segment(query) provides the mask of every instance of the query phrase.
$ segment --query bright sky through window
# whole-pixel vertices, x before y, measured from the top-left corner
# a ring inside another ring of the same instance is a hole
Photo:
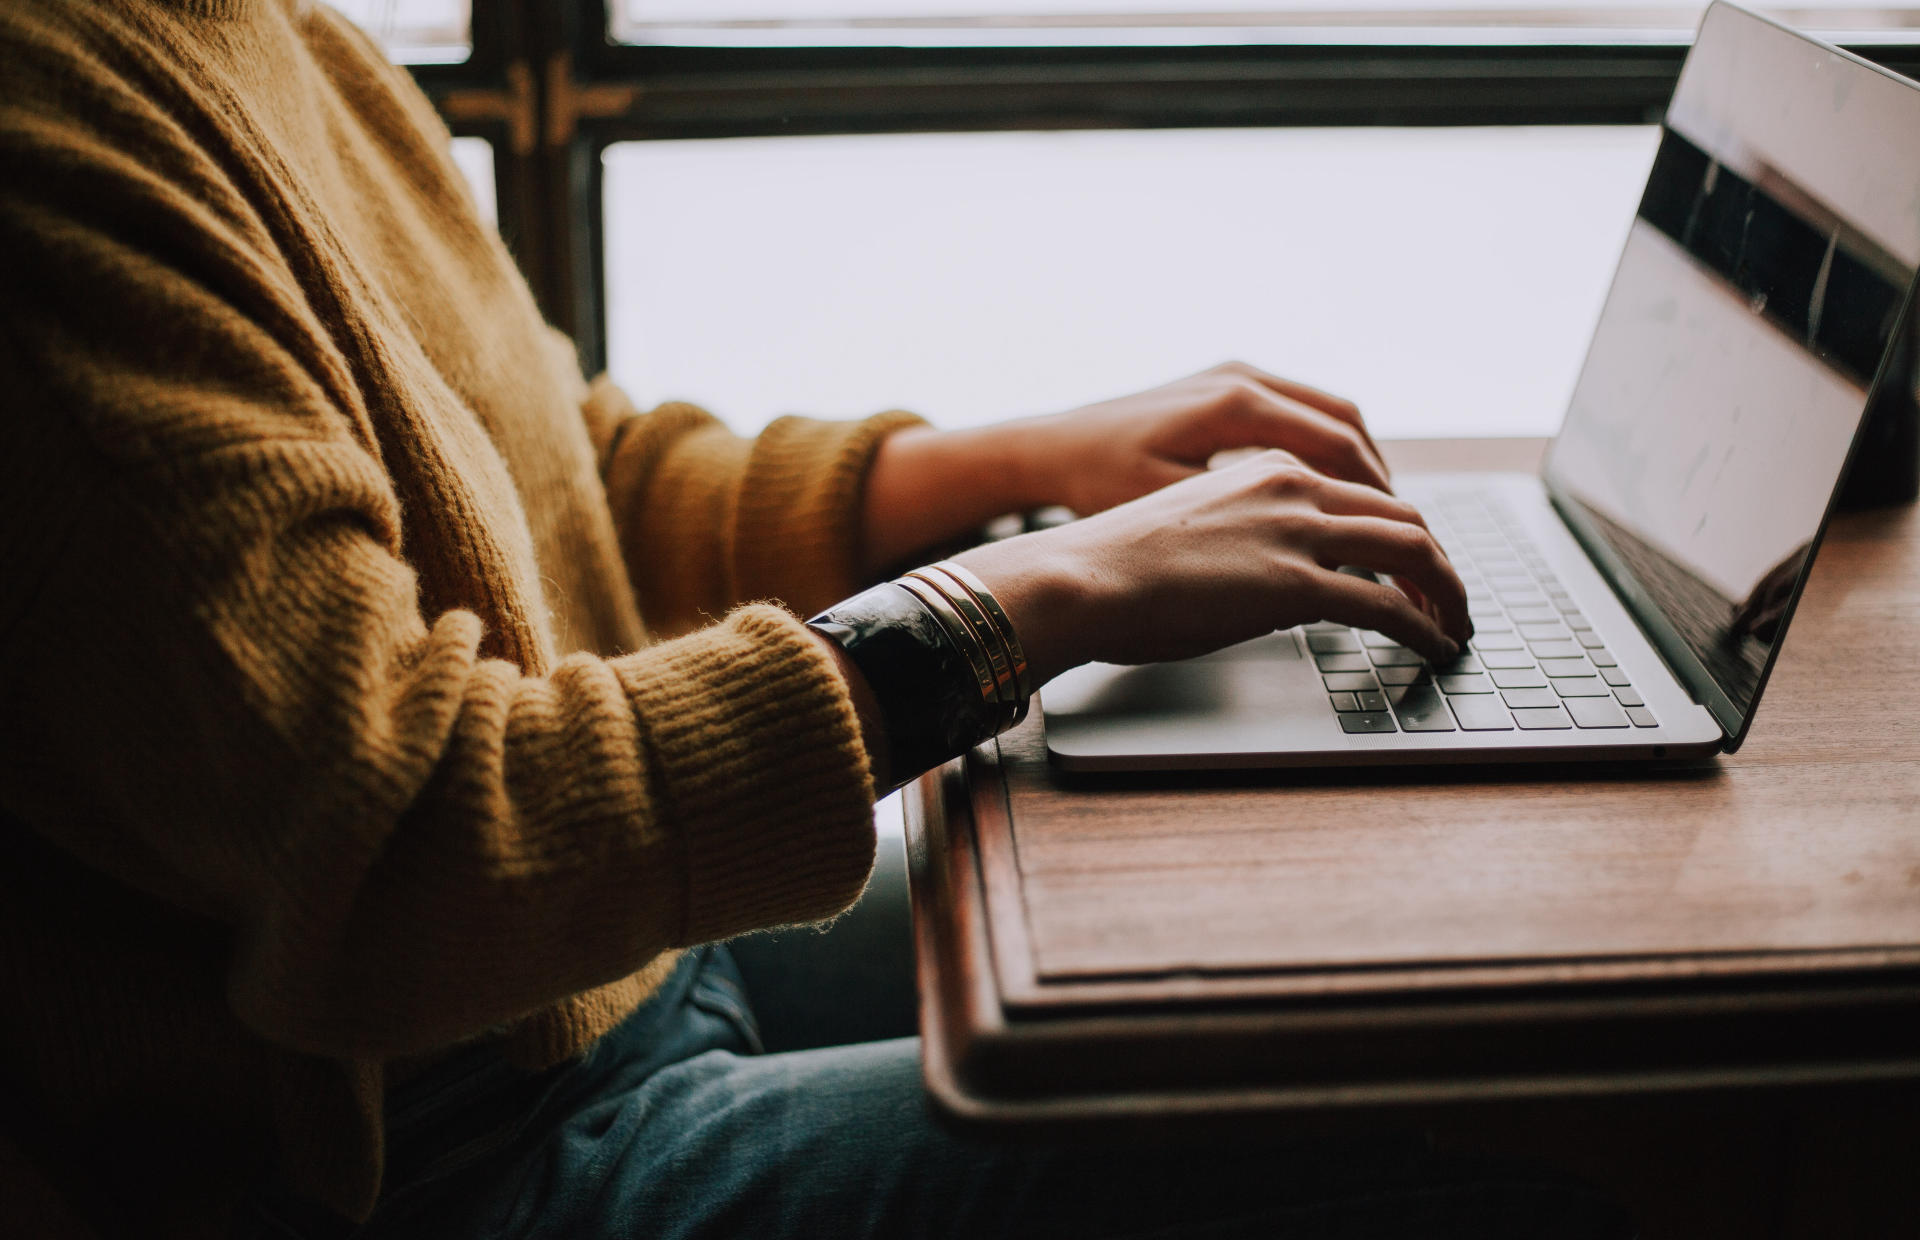
[[[1379,433],[1395,437],[1550,434],[1559,422],[1645,179],[1657,135],[1652,128],[1569,127],[1480,129],[1241,129],[851,136],[621,143],[606,152],[608,368],[637,400],[694,399],[746,431],[788,411],[844,418],[902,406],[951,427],[1058,409],[1159,383],[1233,356],[1357,399]]]

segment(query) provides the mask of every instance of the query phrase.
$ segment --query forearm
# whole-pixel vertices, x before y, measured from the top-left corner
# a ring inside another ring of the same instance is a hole
[[[1037,420],[964,430],[940,431],[923,428],[904,430],[889,436],[877,452],[865,492],[863,518],[863,568],[870,579],[905,563],[918,553],[959,538],[997,516],[1058,502],[1041,473],[1046,454],[1037,440],[1043,433]]]

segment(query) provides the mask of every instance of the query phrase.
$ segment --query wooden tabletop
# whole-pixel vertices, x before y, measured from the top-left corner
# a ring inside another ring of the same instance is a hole
[[[1062,779],[1047,765],[1042,716],[923,782],[908,806],[931,1055],[946,1055],[944,1088],[961,1110],[995,1094],[1044,1109],[1050,1087],[1113,1099],[1137,1085],[1164,1104],[1189,1079],[1170,1069],[1127,1067],[1143,1028],[1178,1047],[1181,1028],[1241,1031],[1206,1046],[1221,1086],[1239,1078],[1274,1100],[1328,1098],[1346,1084],[1339,1055],[1292,1048],[1289,1070],[1267,1061],[1279,1029],[1387,1024],[1436,1038],[1468,1025],[1595,1030],[1616,1019],[1619,1080],[1713,1074],[1715,1039],[1743,1038],[1724,1058],[1729,1070],[1908,1071],[1920,1049],[1920,698],[1920,517],[1907,508],[1844,515],[1834,521],[1743,750],[1686,768],[1559,766],[1536,769]],[[1428,1079],[1404,1056],[1378,1084],[1388,1092],[1509,1087],[1522,1076],[1537,1090],[1607,1075],[1606,1054],[1566,1033],[1564,1057],[1544,1054],[1510,1073],[1515,1033],[1485,1055],[1437,1053]],[[1387,444],[1395,469],[1532,468],[1543,447],[1537,440]],[[1805,1021],[1768,1051],[1745,1017],[1770,1005]],[[1821,1030],[1845,1007],[1864,1040],[1829,1044]]]

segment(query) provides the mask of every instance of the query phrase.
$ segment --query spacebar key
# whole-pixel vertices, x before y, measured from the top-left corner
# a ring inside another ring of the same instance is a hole
[[[1451,698],[1451,705],[1462,729],[1472,731],[1513,730],[1515,726],[1512,717],[1498,695],[1464,695]]]
[[[1407,732],[1450,732],[1456,729],[1445,698],[1429,683],[1416,683],[1398,691],[1399,695],[1393,704],[1402,729]]]

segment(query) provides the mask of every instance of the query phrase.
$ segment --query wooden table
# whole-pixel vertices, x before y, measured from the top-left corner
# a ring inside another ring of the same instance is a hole
[[[1920,517],[1905,508],[1844,515],[1834,522],[1744,749],[1693,767],[1429,770],[1383,775],[1246,774],[1069,781],[1049,769],[1040,718],[922,780],[906,804],[928,1088],[947,1112],[976,1124],[1023,1126],[1442,1107],[1489,1100],[1920,1077],[1920,695]],[[1539,441],[1388,444],[1395,469],[1533,468]]]

